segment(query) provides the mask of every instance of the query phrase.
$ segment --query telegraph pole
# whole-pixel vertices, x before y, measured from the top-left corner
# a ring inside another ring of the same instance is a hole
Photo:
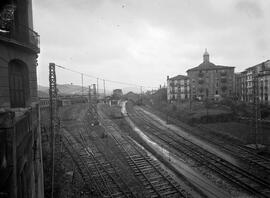
[[[99,78],[97,78],[96,92],[96,96],[98,100],[99,96],[98,98],[99,95],[99,90],[98,92],[99,86]]]
[[[97,103],[98,99],[97,98],[97,91],[96,84],[93,84],[93,100],[91,102],[93,106],[92,111],[93,111],[94,119],[94,126],[97,122],[98,124],[98,118]]]
[[[192,107],[192,102],[191,89],[191,85],[189,81],[189,109],[191,113]]]
[[[141,97],[141,106],[142,104],[142,86],[140,86],[140,90],[141,94],[140,93]]]
[[[82,97],[84,95],[83,84],[83,73],[81,73],[81,77],[82,89]]]
[[[53,198],[54,194],[54,183],[55,165],[55,133],[57,122],[58,122],[57,117],[57,89],[56,78],[55,67],[55,63],[50,63],[49,66],[49,88],[50,106],[50,121],[51,139],[51,144],[52,142],[51,149],[52,167],[51,184],[51,198]]]
[[[259,104],[260,106],[259,97],[259,87],[258,82],[259,78],[259,74],[255,73],[253,77],[253,113],[254,117],[253,118],[254,132],[254,136],[256,149],[258,149],[258,139],[259,125],[260,113]]]
[[[106,96],[105,81],[104,78],[103,80],[104,92],[104,100]]]
[[[88,97],[89,107],[91,103],[91,86],[89,86],[88,95]]]

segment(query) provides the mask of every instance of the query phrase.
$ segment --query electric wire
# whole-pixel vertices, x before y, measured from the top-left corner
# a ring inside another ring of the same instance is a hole
[[[137,84],[120,81],[118,81],[107,79],[101,78],[96,76],[87,74],[88,73],[81,72],[68,68],[67,67],[55,64],[55,66],[61,69],[67,70],[84,76],[87,77],[94,79],[98,79],[99,80],[108,82],[112,83],[125,85],[139,87],[154,89],[158,89],[158,87],[144,86]]]

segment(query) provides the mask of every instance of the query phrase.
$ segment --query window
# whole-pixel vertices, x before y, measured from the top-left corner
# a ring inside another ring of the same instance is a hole
[[[22,107],[26,107],[26,104],[29,97],[29,92],[28,77],[28,73],[26,65],[21,61],[17,60],[12,60],[9,64],[9,86],[10,100],[10,104],[11,108]]]
[[[1,17],[0,18],[0,28],[1,32],[5,32],[5,33],[10,31],[12,26],[14,15],[15,9],[16,11],[16,6],[12,4],[12,0],[1,0],[0,5],[0,13]]]
[[[198,76],[201,78],[205,75],[203,73],[200,69]]]

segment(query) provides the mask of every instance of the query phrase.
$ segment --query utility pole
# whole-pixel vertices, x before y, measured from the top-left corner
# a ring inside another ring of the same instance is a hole
[[[208,118],[209,114],[208,107],[208,87],[206,90],[206,114],[207,124],[208,122]]]
[[[94,120],[93,124],[95,125],[99,122],[98,119],[97,103],[98,99],[97,98],[97,93],[96,84],[93,84],[93,100],[91,101],[92,105],[93,109],[92,107],[92,111],[94,119]]]
[[[88,97],[89,107],[91,103],[91,86],[89,86],[88,95]]]
[[[191,113],[192,107],[192,102],[191,89],[191,83],[189,80],[189,109]]]
[[[254,132],[254,136],[256,149],[258,149],[258,140],[259,124],[259,120],[261,116],[260,117],[260,112],[259,91],[259,81],[258,83],[259,77],[260,75],[256,73],[253,76],[253,113],[254,117],[253,118]]]
[[[97,101],[99,97],[99,90],[98,92],[99,86],[99,78],[97,78],[96,92]]]
[[[53,198],[54,194],[54,184],[55,164],[55,134],[56,126],[58,121],[57,112],[57,89],[56,78],[55,67],[55,63],[50,63],[49,66],[49,87],[50,107],[50,120],[51,140],[51,161],[52,165],[51,184],[51,198]]]
[[[142,86],[140,86],[140,90],[141,94],[140,92],[141,100],[141,102],[140,102],[142,106]]]
[[[83,81],[83,73],[81,73],[81,77],[82,89],[82,97],[84,94]]]
[[[104,78],[103,80],[104,92],[104,100],[106,96],[105,81]]]

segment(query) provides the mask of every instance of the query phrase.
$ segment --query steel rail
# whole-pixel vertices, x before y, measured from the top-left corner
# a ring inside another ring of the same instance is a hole
[[[133,146],[131,147],[136,150],[136,152],[140,154],[146,162],[160,175],[161,175],[163,179],[165,179],[166,182],[168,182],[169,186],[173,187],[182,197],[188,197],[182,193],[176,185],[175,185],[164,175],[161,172],[153,163],[142,154],[136,146],[135,147],[133,142],[131,142],[127,137],[127,139],[122,137],[125,142],[126,143]],[[155,188],[147,177],[141,170],[141,169],[129,153],[129,152],[123,145],[123,143],[120,143],[117,137],[112,133],[110,133],[111,136],[122,149],[120,150],[123,151],[124,151],[127,156],[133,163],[136,167],[150,184],[153,188],[154,190]],[[108,126],[113,128],[117,131],[116,126],[115,128],[114,123],[108,123],[107,126],[108,128]],[[103,123],[104,123],[108,122],[104,120],[104,114],[103,116],[99,116],[103,119]],[[156,194],[157,192],[159,196],[162,197],[162,194],[161,194],[155,190]]]
[[[91,181],[92,182],[93,182],[95,187],[98,191],[98,192],[101,196],[105,197],[105,195],[104,195],[99,187],[95,181],[96,180],[90,179],[92,178],[91,175],[92,175],[90,170],[89,172],[89,168],[85,165],[85,163],[82,159],[77,151],[73,146],[73,145],[68,138],[69,137],[63,136],[76,154],[76,155],[80,157],[77,158],[81,161],[81,163],[84,167],[87,173],[89,178]],[[80,170],[82,170],[80,166],[77,162],[77,160],[73,157],[72,156],[72,154],[70,154],[70,155],[73,159],[76,165],[79,169]],[[66,146],[65,143],[64,146]]]
[[[250,186],[249,186],[231,174],[227,172],[225,173],[229,175],[230,175],[229,179],[236,184],[249,192],[254,193],[261,196],[267,197],[268,196],[262,193],[258,190]],[[162,130],[151,123],[150,124],[144,119],[142,119],[142,115],[137,116],[132,116],[133,120],[136,119],[137,119],[137,124],[138,122],[140,123],[140,127],[144,128],[144,129],[146,132],[152,129],[152,131],[159,133],[160,132],[164,133],[163,132]],[[202,158],[201,155],[203,154],[205,157],[205,154],[206,153],[210,154],[209,153],[208,151],[204,151],[204,153],[199,153],[196,154],[193,149],[193,154],[194,154],[198,155],[195,157],[189,154],[191,158],[198,161],[201,163],[205,163],[205,158]],[[187,155],[188,152],[183,152],[182,149],[180,149],[176,147],[170,143],[168,143],[168,140],[165,140],[163,139],[158,135],[154,133],[150,133],[167,144],[171,145],[175,147],[175,149]],[[181,145],[183,149],[185,147],[186,147],[186,151],[190,151],[190,147],[186,145],[184,146],[182,144],[185,142],[178,142],[174,140],[174,138],[168,136],[170,135],[166,134],[166,136],[170,138],[172,142],[174,142],[179,146]],[[182,137],[181,138],[185,141],[190,143],[188,144],[192,144],[199,148],[201,151],[202,149],[202,148],[193,143],[186,139]],[[208,162],[210,163],[215,167],[217,168],[217,165],[212,162]],[[225,175],[220,171],[216,172],[223,176]],[[215,160],[215,162],[220,164],[220,161],[219,161],[221,158],[217,158],[220,159],[218,160]],[[230,177],[235,178],[233,179],[237,181],[237,183],[231,179],[230,178]],[[148,127],[144,127],[142,124],[143,123]],[[202,159],[199,161],[198,159],[199,156]],[[138,115],[139,114],[135,111],[133,112]],[[209,161],[210,160],[208,155],[207,157]],[[233,171],[236,171],[232,169],[230,169]],[[261,184],[266,185],[264,184],[260,182]],[[197,149],[195,150],[198,152]],[[237,167],[238,169],[240,168],[238,167]],[[246,173],[245,176],[247,176]],[[212,160],[213,162],[213,159],[211,159]],[[241,187],[240,185],[241,183]]]
[[[196,133],[195,135],[201,138],[206,141],[211,143],[215,145],[217,145],[221,147],[225,150],[229,152],[235,156],[240,158],[245,161],[249,161],[250,163],[254,163],[254,165],[264,169],[268,171],[270,171],[270,159],[267,158],[259,155],[255,153],[240,145],[235,144],[230,142],[226,142],[226,144],[231,144],[229,145],[223,145],[219,143],[223,142],[225,142],[224,141],[220,139],[215,139],[217,138],[209,135],[204,136]],[[180,127],[184,129],[184,130],[191,131],[191,129],[187,129],[189,128],[183,126],[183,123],[175,119],[170,117],[169,119],[174,122],[177,126],[180,125]],[[234,154],[241,152],[242,152],[241,156]],[[254,159],[250,159],[251,156]],[[249,157],[249,159],[245,158],[248,157]],[[236,151],[235,149],[237,149],[237,153]],[[264,161],[259,161],[262,160]]]
[[[127,193],[123,189],[120,185],[112,175],[112,174],[107,171],[107,169],[105,169],[102,163],[97,159],[96,158],[93,153],[88,151],[87,149],[86,152],[92,156],[92,157],[103,169],[110,177],[119,190],[126,196],[124,197],[129,197]],[[109,162],[105,156],[103,156],[104,158],[113,169],[116,175],[117,174],[118,176],[121,180],[123,184],[125,184],[123,180],[117,172],[114,166],[110,163]],[[86,150],[87,146],[87,145],[85,137],[80,133],[82,132],[79,132],[80,135],[83,143],[85,147]],[[135,197],[132,192],[129,188],[130,187],[126,186],[129,190],[130,193]]]
[[[164,128],[166,128],[166,130],[168,130],[172,132],[172,134],[165,133],[167,134],[165,135],[171,138],[171,139],[175,141],[174,137],[171,136],[174,135],[191,144],[197,147],[199,147],[199,146],[195,144],[191,141],[174,132],[168,128],[167,127],[159,127],[155,125],[152,124],[152,119],[148,119],[150,118],[143,113],[143,112],[135,110],[140,116],[140,117],[144,117],[144,120],[147,120],[148,123],[150,123],[152,128],[156,128],[156,129],[161,131],[165,129]],[[249,172],[242,168],[236,166],[230,163],[230,165],[234,167],[236,169],[241,169],[241,170],[246,176],[250,178],[253,177],[252,179],[256,180],[259,183],[266,186],[270,186],[270,183],[267,181],[256,176],[252,173]],[[207,150],[203,149],[200,149],[207,153],[210,153]],[[217,158],[221,159],[220,157],[216,156],[214,157],[219,157]],[[156,123],[158,123],[160,125],[157,121]]]
[[[111,193],[111,192],[110,188],[109,188],[105,178],[102,175],[100,171],[96,165],[96,163],[94,163],[96,169],[98,173],[98,174],[100,177],[105,188],[105,189],[109,195],[107,196],[112,197],[114,196]],[[83,144],[81,140],[73,134],[70,134],[73,138],[75,140],[81,145],[82,149],[82,150],[86,152],[87,156],[89,156],[89,154]],[[106,197],[106,195],[102,196],[105,197]],[[81,155],[78,156],[82,157]]]

